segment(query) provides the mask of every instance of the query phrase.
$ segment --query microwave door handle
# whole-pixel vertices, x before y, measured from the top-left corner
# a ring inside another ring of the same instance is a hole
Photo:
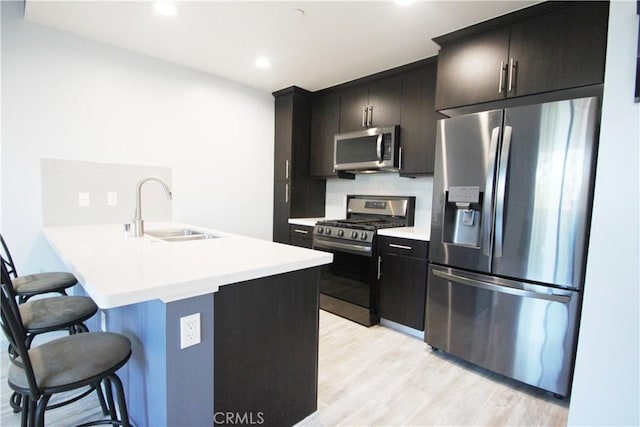
[[[380,162],[381,164],[383,160],[382,155],[382,149],[383,135],[384,134],[380,133],[377,138],[376,149],[377,156],[379,164]]]

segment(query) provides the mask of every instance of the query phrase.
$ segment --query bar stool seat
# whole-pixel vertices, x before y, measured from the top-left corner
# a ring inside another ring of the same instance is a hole
[[[98,308],[94,301],[90,297],[76,296],[59,296],[32,300],[18,306],[23,323],[25,328],[29,334],[37,334],[41,332],[48,332],[54,327],[57,329],[62,329],[81,324],[80,322],[88,319],[96,313]]]
[[[66,272],[45,272],[19,276],[14,262],[5,240],[0,232],[0,242],[2,254],[0,254],[0,260],[5,267],[13,282],[13,292],[18,298],[19,303],[23,303],[33,296],[48,293],[58,293],[62,295],[67,295],[66,289],[78,284],[77,280],[73,274]]]
[[[35,295],[54,292],[65,294],[64,290],[78,283],[76,278],[73,274],[66,272],[44,272],[15,277],[12,281],[15,293],[20,298],[21,302],[26,300]]]
[[[114,372],[125,364],[129,358],[131,351],[131,344],[128,338],[122,335],[108,332],[93,332],[89,333],[65,336],[29,349],[28,353],[33,369],[35,380],[42,394],[52,394],[76,389],[94,384]],[[25,370],[14,364],[10,364],[8,372],[8,383],[11,388],[21,394],[28,395],[30,391]]]

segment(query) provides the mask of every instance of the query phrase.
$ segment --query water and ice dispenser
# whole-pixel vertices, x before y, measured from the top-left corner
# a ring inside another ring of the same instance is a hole
[[[482,198],[483,194],[478,186],[451,186],[445,192],[444,222],[443,227],[443,240],[448,243],[478,247],[480,246],[482,206]]]

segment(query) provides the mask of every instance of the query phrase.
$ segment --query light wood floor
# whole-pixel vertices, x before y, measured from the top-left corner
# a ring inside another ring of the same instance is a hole
[[[318,411],[300,422],[304,426],[567,426],[568,402],[558,400],[546,393],[477,368],[440,352],[435,352],[421,340],[385,327],[377,326],[366,328],[328,313],[321,311],[320,321],[319,378],[319,394]]]
[[[421,340],[385,327],[377,326],[367,328],[328,313],[320,311],[319,383],[318,410],[301,422],[299,426],[567,426],[568,402],[560,401],[541,391],[484,371],[439,352],[434,352]],[[99,414],[97,399],[92,396],[67,407],[47,412],[47,427],[65,427],[97,418]],[[0,349],[1,413],[0,426],[19,426],[19,415],[12,413],[8,405],[10,391],[6,383],[7,360],[4,341]]]

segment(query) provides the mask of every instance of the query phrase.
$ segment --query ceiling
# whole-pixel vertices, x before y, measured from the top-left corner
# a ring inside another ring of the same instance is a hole
[[[269,92],[295,85],[314,91],[435,55],[439,51],[432,38],[539,2],[522,0],[504,1],[419,1],[402,6],[392,1],[226,1],[173,1],[178,11],[174,16],[162,16],[154,13],[154,3],[150,1],[62,1],[26,0],[25,20],[48,26],[100,42],[199,70]],[[267,69],[260,69],[253,64],[259,56],[268,57],[272,65]]]

